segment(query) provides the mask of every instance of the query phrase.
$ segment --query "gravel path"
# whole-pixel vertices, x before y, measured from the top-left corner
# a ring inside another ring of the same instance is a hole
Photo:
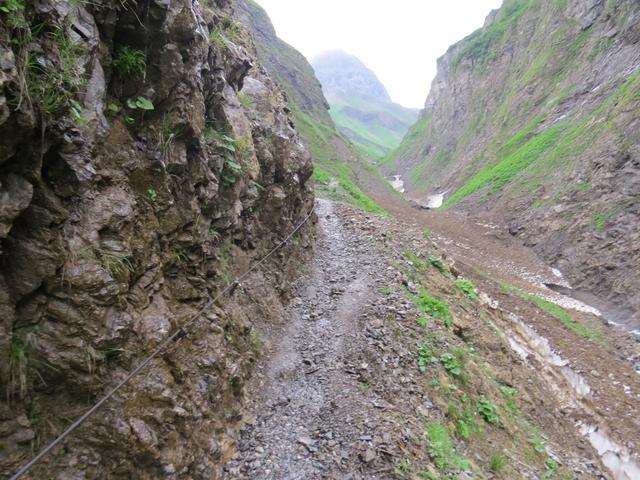
[[[375,415],[372,396],[364,397],[358,389],[357,369],[349,365],[347,358],[358,346],[362,340],[356,326],[368,298],[374,297],[382,281],[382,273],[375,271],[382,262],[374,256],[371,246],[345,229],[335,214],[331,202],[319,201],[318,212],[321,234],[310,274],[300,282],[296,298],[288,309],[285,330],[275,334],[276,351],[271,355],[262,371],[262,387],[252,406],[256,421],[243,429],[237,457],[227,466],[227,478],[276,479],[365,478],[354,473],[348,474],[342,472],[358,470],[354,463],[373,461],[374,452],[366,448],[373,438],[364,430]],[[381,475],[367,478],[386,478]]]

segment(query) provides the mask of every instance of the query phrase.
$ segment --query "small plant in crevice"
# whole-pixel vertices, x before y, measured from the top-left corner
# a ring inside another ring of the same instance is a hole
[[[21,27],[25,22],[22,13],[25,8],[25,3],[21,0],[0,0],[0,11],[7,20],[7,24],[13,27]]]
[[[371,386],[368,382],[364,381],[362,381],[358,383],[358,388],[361,393],[366,393],[370,390]]]
[[[433,235],[433,233],[432,232],[428,230],[424,230],[423,234],[423,238],[428,239],[432,237]]]
[[[158,194],[156,190],[152,188],[149,188],[147,191],[147,195],[152,204],[156,202],[158,198]]]
[[[478,399],[476,404],[477,410],[480,416],[487,422],[491,424],[498,425],[500,424],[500,419],[498,413],[498,409],[497,405],[485,397],[481,395]]]
[[[24,398],[27,392],[28,386],[29,367],[31,351],[34,345],[35,341],[32,328],[28,329],[22,329],[22,331],[13,331],[11,339],[9,353],[9,380],[7,388],[7,397],[16,396],[20,398]]]
[[[126,46],[122,46],[117,49],[112,61],[112,66],[115,74],[122,80],[127,80],[144,77],[146,69],[146,56],[143,51]]]
[[[171,115],[164,114],[160,131],[158,134],[158,143],[159,143],[163,161],[167,162],[173,155],[175,140],[180,136],[180,132],[173,126],[172,122]]]
[[[127,99],[126,104],[129,109],[133,110],[150,111],[155,109],[153,102],[149,99],[139,95],[136,99],[132,98]]]
[[[71,38],[63,28],[58,28],[51,32],[40,34],[40,29],[35,28],[23,38],[17,66],[22,84],[18,97],[9,101],[15,109],[25,102],[31,105],[47,118],[66,113],[79,123],[86,123],[82,116],[82,108],[76,97],[82,87],[86,82],[81,64],[82,45]],[[40,35],[47,37],[47,41],[55,45],[56,56],[45,61],[41,60],[38,53],[29,50],[32,41],[41,40]]]
[[[464,279],[458,279],[455,283],[462,291],[470,300],[475,301],[478,299],[477,291],[475,287],[471,281]]]
[[[428,318],[424,316],[420,316],[417,320],[418,325],[423,328],[426,328],[428,325]]]
[[[133,273],[135,269],[129,256],[110,254],[98,249],[97,252],[98,261],[102,269],[114,276],[119,276],[124,274]]]
[[[241,91],[238,95],[238,99],[242,106],[247,109],[251,109],[254,108],[254,103],[252,99],[246,94],[242,92]]]

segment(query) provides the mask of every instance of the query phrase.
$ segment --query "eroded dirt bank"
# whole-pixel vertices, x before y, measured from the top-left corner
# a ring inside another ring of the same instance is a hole
[[[321,201],[318,208],[321,231],[315,258],[299,284],[280,326],[261,329],[266,341],[261,369],[250,387],[253,394],[235,458],[226,466],[227,478],[301,479],[329,478],[445,478],[452,473],[462,478],[630,478],[623,468],[616,471],[610,458],[618,458],[617,465],[637,462],[639,381],[629,364],[618,357],[608,337],[583,337],[513,289],[470,266],[447,258],[414,219],[395,220],[372,217],[350,207]],[[589,441],[595,430],[616,444],[598,453]],[[462,279],[472,280],[476,287],[471,294]],[[610,457],[605,467],[599,454]]]

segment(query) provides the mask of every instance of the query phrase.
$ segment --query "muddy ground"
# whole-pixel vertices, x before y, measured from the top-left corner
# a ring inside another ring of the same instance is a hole
[[[283,479],[470,478],[634,478],[640,436],[638,422],[640,379],[629,360],[637,346],[627,337],[617,337],[593,315],[568,311],[579,328],[570,328],[521,293],[538,293],[540,275],[555,275],[527,251],[484,231],[477,240],[461,235],[454,240],[458,244],[471,241],[478,250],[469,256],[429,217],[407,210],[391,219],[371,216],[348,206],[320,200],[318,207],[320,236],[314,259],[298,283],[295,297],[279,325],[262,325],[263,356],[250,388],[247,413],[236,455],[226,467],[227,478]],[[509,252],[504,273],[493,259],[483,259],[482,254],[496,256]],[[464,292],[457,281],[465,277],[473,283],[477,297]],[[441,302],[436,309],[425,298]]]

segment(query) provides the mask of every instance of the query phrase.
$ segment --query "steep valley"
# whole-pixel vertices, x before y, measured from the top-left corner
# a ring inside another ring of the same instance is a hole
[[[638,324],[638,160],[640,5],[631,0],[505,0],[479,30],[446,51],[421,115],[393,107],[384,86],[355,58],[332,52],[325,70],[278,37],[266,11],[253,0],[74,1],[0,2],[0,477],[63,480],[130,478],[315,480],[640,479],[640,337],[631,332]],[[29,461],[56,439],[61,439],[32,466]]]
[[[444,208],[454,208],[498,222],[568,277],[575,287],[597,295],[609,306],[611,320],[637,328],[640,324],[640,280],[635,270],[640,260],[639,201],[640,186],[638,112],[640,108],[640,65],[638,3],[633,1],[583,1],[547,2],[508,0],[487,18],[484,27],[450,48],[442,58],[421,118],[412,128],[399,148],[388,157],[384,170],[389,174],[401,174],[410,196],[422,202],[430,195],[445,193]]]

